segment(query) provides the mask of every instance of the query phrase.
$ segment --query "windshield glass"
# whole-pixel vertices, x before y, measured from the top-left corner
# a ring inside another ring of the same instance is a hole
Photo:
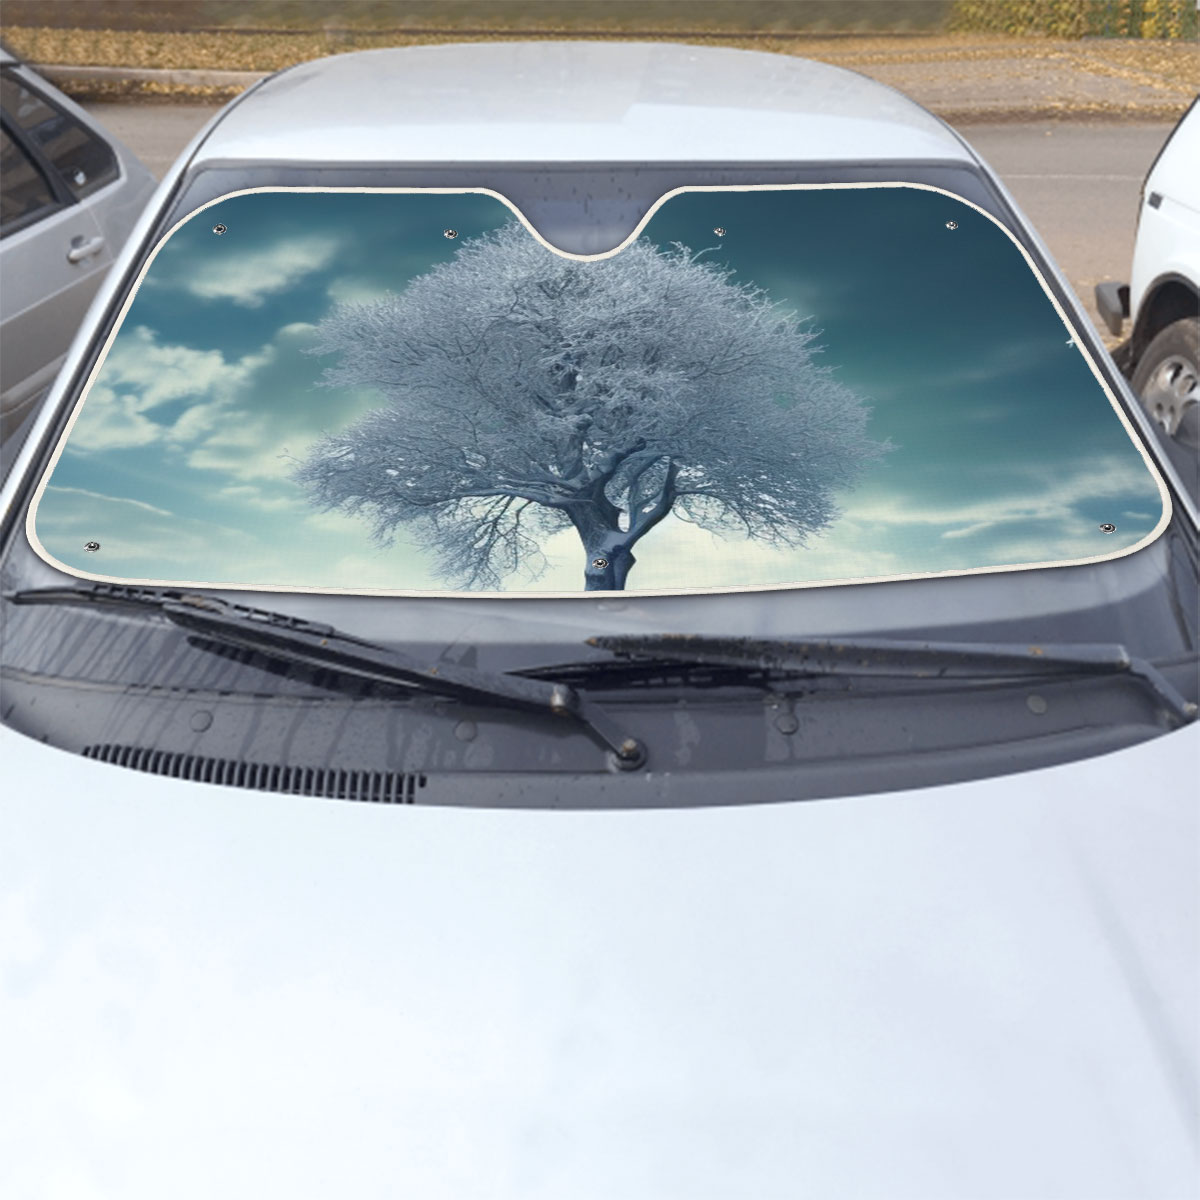
[[[30,542],[51,565],[92,580],[249,589],[568,596],[596,590],[652,593],[801,587],[1106,561],[1148,545],[1170,520],[1169,497],[1114,398],[1028,255],[991,215],[937,188],[910,184],[674,188],[616,249],[584,256],[552,248],[502,195],[483,189],[258,189],[222,198],[189,215],[158,246],[99,360],[29,511]]]

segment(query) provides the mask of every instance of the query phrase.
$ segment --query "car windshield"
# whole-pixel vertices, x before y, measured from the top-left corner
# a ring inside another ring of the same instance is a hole
[[[31,512],[30,538],[49,563],[87,579],[190,586],[510,595],[788,588],[1099,561],[1144,548],[1169,520],[1167,493],[1099,372],[1026,252],[998,221],[976,206],[933,186],[890,183],[678,188],[661,197],[622,244],[585,256],[551,246],[508,198],[491,191],[256,189],[218,199],[188,216],[159,243],[84,393]]]
[[[959,164],[876,163],[869,167],[669,165],[371,167],[213,164],[185,176],[95,327],[87,355],[38,435],[8,510],[0,582],[2,720],[51,746],[164,774],[311,794],[469,804],[617,807],[779,800],[889,790],[1034,768],[1145,740],[1194,717],[1197,688],[1197,534],[1139,436],[1112,368],[1030,235],[982,173]]]

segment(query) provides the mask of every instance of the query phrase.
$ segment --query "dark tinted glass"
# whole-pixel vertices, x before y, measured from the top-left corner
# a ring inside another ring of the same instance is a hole
[[[54,208],[56,202],[46,179],[24,151],[13,140],[6,131],[0,131],[0,227],[7,233],[20,222],[25,223],[40,211],[48,211]]]
[[[117,178],[118,169],[114,153],[105,142],[76,120],[52,106],[36,93],[11,76],[5,75],[0,89],[0,98],[6,116],[37,143],[75,196],[80,198]]]

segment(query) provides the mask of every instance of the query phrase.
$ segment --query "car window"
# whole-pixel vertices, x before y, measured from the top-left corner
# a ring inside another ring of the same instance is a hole
[[[31,88],[6,72],[0,83],[0,102],[7,117],[36,144],[76,198],[82,198],[118,177],[118,165],[111,147],[94,132],[72,117],[53,106]]]
[[[22,148],[10,136],[7,130],[0,128],[0,233],[7,234],[36,220],[58,207],[58,203],[46,178]]]
[[[1031,263],[1000,224],[970,204],[931,187],[682,188],[664,197],[633,237],[609,253],[571,256],[544,243],[503,197],[484,192],[262,190],[222,199],[178,226],[151,261],[43,488],[29,529],[51,563],[92,579],[219,586],[559,595],[618,590],[652,593],[806,586],[1094,561],[1131,552],[1158,536],[1169,514],[1163,486]],[[880,297],[907,295],[904,313],[885,312]]]

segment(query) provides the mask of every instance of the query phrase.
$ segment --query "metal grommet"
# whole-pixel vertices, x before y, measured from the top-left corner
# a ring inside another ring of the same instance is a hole
[[[213,226],[212,232],[217,235],[222,235],[227,232],[227,226],[221,222]]]
[[[1106,534],[1111,534],[1115,532],[1116,528],[1115,524],[1109,523],[1101,523],[1099,527],[1100,531]]]
[[[453,239],[457,238],[458,234],[457,230],[450,228],[448,228],[443,231],[443,236],[448,239]]]
[[[726,234],[726,229],[723,227],[716,227],[712,230],[714,234],[719,237],[724,237]]]
[[[945,227],[949,230],[954,230],[958,228],[957,221],[950,220],[945,223]]]
[[[97,552],[100,548],[100,543],[96,541],[87,541],[84,546],[85,551],[91,553]]]
[[[594,569],[603,570],[609,566],[609,561],[606,557],[598,556],[591,560],[591,565]]]

